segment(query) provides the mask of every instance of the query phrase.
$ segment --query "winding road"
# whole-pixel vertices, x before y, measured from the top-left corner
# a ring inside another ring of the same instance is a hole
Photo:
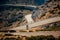
[[[28,36],[28,37],[33,36],[46,35],[46,36],[49,35],[54,35],[52,36],[56,37],[60,36],[60,31],[41,31],[37,32],[22,32],[10,33],[4,33],[6,34],[10,34],[17,35]],[[60,17],[53,17],[55,18],[51,18],[43,20],[36,22],[32,22],[34,23],[27,24],[29,27],[29,29],[33,27],[40,26],[38,25],[43,25],[55,22],[60,21]],[[22,30],[26,29],[26,25],[22,25],[23,26],[19,26],[14,28],[7,29],[10,30]],[[38,6],[26,5],[21,5],[17,4],[19,5],[15,4],[6,4],[4,5],[16,6],[23,6],[32,7],[36,8]]]
[[[15,6],[22,6],[31,7],[36,8],[38,6],[31,5],[27,5],[15,4],[5,4],[3,5]]]
[[[51,18],[40,21],[29,24],[27,24],[29,27],[29,29],[33,27],[40,26],[38,25],[43,25],[55,22],[60,21],[60,17],[55,17]],[[14,28],[10,28],[9,30],[22,30],[26,29],[26,25],[21,25],[23,26],[19,26]]]
[[[45,35],[45,36],[50,35],[54,35],[52,36],[56,37],[60,36],[60,31],[40,31],[38,32],[20,32],[14,33],[10,33],[8,34],[18,35],[30,37],[30,36],[34,36]],[[7,34],[9,33],[4,33]]]

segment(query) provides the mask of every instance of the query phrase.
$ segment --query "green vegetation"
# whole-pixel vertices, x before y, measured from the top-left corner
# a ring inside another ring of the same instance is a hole
[[[6,40],[17,40],[14,38],[5,38],[7,39],[3,39]]]
[[[50,36],[46,36],[40,35],[42,36],[34,36],[28,37],[25,39],[30,40],[60,40],[60,37],[56,38],[51,35]]]
[[[38,31],[60,31],[60,27],[53,26],[49,26],[51,27],[39,30],[35,30]]]
[[[60,40],[60,35],[59,37],[55,37],[51,35],[47,36],[39,35],[41,36],[37,36],[25,37],[26,40]],[[22,38],[18,36],[17,38],[9,38],[9,36],[6,38],[2,37],[4,38],[0,38],[0,40],[4,40],[2,39],[7,40],[22,40],[23,38],[22,36]]]

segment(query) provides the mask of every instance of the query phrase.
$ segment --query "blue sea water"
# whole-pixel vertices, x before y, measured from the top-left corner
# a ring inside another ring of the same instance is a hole
[[[35,4],[40,5],[44,3],[46,1],[44,0],[35,0],[35,2],[34,0]],[[0,6],[0,11],[6,9],[8,9],[10,6],[8,6],[2,5],[4,6]],[[11,6],[13,8],[25,9],[29,9],[30,10],[35,9],[33,8],[29,7],[31,8],[19,7],[15,7]],[[0,0],[0,4],[4,4],[9,0]]]
[[[38,5],[40,5],[44,3],[46,1],[44,0],[35,0],[35,3]]]
[[[44,3],[46,1],[44,0],[34,0],[37,5],[40,5]],[[0,0],[0,4],[4,4],[9,1],[7,0]]]

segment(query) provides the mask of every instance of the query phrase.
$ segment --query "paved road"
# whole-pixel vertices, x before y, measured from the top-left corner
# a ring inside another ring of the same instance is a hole
[[[60,36],[60,31],[41,31],[37,32],[25,32],[15,33],[11,33],[9,34],[17,35],[26,36],[31,37],[29,36],[34,36],[45,35],[45,36],[50,35],[54,35],[52,36],[56,37]],[[7,32],[6,34],[8,34]]]
[[[30,30],[31,27],[35,27],[40,25],[44,25],[50,23],[58,21],[60,21],[60,17],[53,17],[55,18],[51,18],[40,21],[29,24],[28,25]],[[24,26],[20,26],[15,28],[11,28],[10,30],[19,30],[26,29],[26,25],[22,25]]]
[[[29,15],[25,15],[25,19],[26,19],[28,23],[33,23],[34,21],[32,18],[32,14],[27,14]]]
[[[5,4],[3,5],[15,6],[21,6],[32,7],[36,8],[38,6],[31,5],[27,5],[15,4]]]

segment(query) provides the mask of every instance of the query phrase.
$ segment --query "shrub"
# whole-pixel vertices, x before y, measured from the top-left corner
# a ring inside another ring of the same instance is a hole
[[[17,40],[14,38],[5,38],[5,40]]]
[[[55,38],[51,35],[49,36],[47,36],[47,40],[55,40]]]

